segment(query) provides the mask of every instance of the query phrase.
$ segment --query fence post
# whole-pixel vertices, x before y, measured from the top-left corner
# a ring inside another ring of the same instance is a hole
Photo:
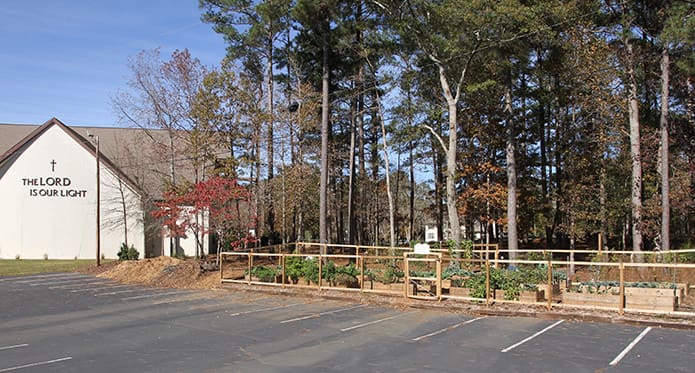
[[[253,249],[252,249],[247,253],[248,257],[248,279],[247,284],[250,285],[251,283],[252,275],[253,257]]]
[[[624,314],[625,292],[624,285],[624,264],[622,258],[620,259],[619,268],[620,275],[619,290],[619,314],[622,315]]]
[[[486,259],[486,305],[490,306],[490,261]]]
[[[285,288],[286,278],[286,264],[285,266],[286,261],[285,258],[286,260],[285,254],[281,254],[283,253],[279,254],[281,255],[280,259],[282,271],[282,288]]]
[[[409,263],[407,257],[408,253],[404,251],[403,253],[404,259],[404,298],[408,298],[408,288],[410,284],[409,277]]]
[[[359,247],[357,248],[357,252],[360,268],[360,274],[361,278],[360,285],[360,292],[363,292],[364,288],[364,257],[359,255]]]
[[[498,269],[499,267],[499,261],[498,263],[499,257],[499,244],[496,244],[495,247],[495,269]]]
[[[439,253],[437,258],[436,265],[436,274],[437,278],[436,283],[437,297],[438,301],[442,301],[442,257],[441,253]]]
[[[219,259],[220,277],[220,281],[221,283],[224,278],[223,275],[223,260],[222,253],[219,254]]]
[[[547,301],[547,309],[550,310],[552,309],[553,294],[552,273],[552,260],[548,258],[547,271],[547,277],[548,285],[547,290],[548,288]]]
[[[321,253],[319,253],[318,262],[318,289],[320,292],[322,285],[322,269],[323,257]]]

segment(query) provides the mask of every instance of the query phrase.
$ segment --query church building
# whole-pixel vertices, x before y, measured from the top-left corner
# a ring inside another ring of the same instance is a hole
[[[134,247],[144,256],[145,250],[145,216],[140,186],[123,172],[105,155],[99,152],[99,137],[89,133],[80,133],[54,118],[40,126],[23,126],[11,125],[0,128],[0,203],[2,210],[0,217],[0,259],[96,259],[98,239],[100,256],[111,259],[116,258],[121,245],[125,243]]]

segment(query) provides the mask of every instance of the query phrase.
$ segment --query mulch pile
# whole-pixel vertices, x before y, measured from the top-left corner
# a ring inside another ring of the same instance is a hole
[[[219,273],[215,271],[204,271],[201,266],[201,262],[197,260],[185,260],[163,256],[135,261],[112,262],[98,268],[92,267],[86,271],[99,277],[112,279],[126,284],[139,284],[158,287],[200,289],[209,289],[219,284]]]

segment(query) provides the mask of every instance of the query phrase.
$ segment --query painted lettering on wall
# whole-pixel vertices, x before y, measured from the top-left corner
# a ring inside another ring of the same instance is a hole
[[[50,176],[46,177],[21,178],[22,186],[29,187],[28,192],[30,197],[42,197],[85,198],[87,194],[87,190],[74,188],[71,178],[67,177],[60,177]],[[54,160],[50,160],[51,172],[55,172],[55,165],[58,163]]]

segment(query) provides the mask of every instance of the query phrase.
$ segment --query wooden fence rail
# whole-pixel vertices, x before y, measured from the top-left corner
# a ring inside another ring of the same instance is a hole
[[[541,260],[503,258],[504,251],[495,245],[474,250],[474,257],[464,257],[447,250],[432,250],[440,258],[431,275],[411,275],[412,268],[407,263],[412,260],[414,265],[431,261],[422,259],[409,248],[396,248],[371,246],[325,245],[297,242],[292,253],[288,252],[253,249],[246,252],[220,252],[220,282],[293,288],[327,289],[352,292],[376,293],[413,298],[484,303],[489,306],[498,303],[515,303],[543,306],[549,310],[568,308],[606,310],[620,313],[631,312],[691,317],[695,317],[695,297],[691,291],[691,282],[695,282],[695,264],[674,262],[626,262],[619,257],[617,261],[580,261],[554,260],[552,254],[568,252],[565,250],[535,250],[526,252],[541,252],[546,256]],[[497,275],[508,273],[515,268],[518,272],[533,268],[547,272],[543,281],[524,285],[524,294],[515,294],[516,298],[505,299],[511,289],[499,285]],[[304,261],[311,260],[319,267],[314,282],[304,278],[306,284],[294,283],[287,276],[287,262],[289,258],[300,258]],[[324,278],[325,265],[331,265],[331,272],[349,262],[357,271],[346,277],[355,277],[357,283],[343,284]],[[272,280],[253,278],[254,267],[269,266],[279,273]],[[480,287],[476,293],[462,285],[475,276],[485,276],[484,291]],[[442,277],[448,267],[466,269],[467,276]],[[423,282],[431,283],[433,291],[423,298],[417,294]],[[379,282],[376,273],[381,273],[384,278],[388,271],[388,281]],[[660,252],[664,254],[695,252],[695,250]],[[582,280],[576,273],[591,277]],[[636,277],[652,280],[636,281]],[[663,281],[655,281],[659,275]],[[630,252],[615,252],[623,255]],[[330,251],[342,252],[336,255]],[[342,262],[336,268],[335,262]]]

